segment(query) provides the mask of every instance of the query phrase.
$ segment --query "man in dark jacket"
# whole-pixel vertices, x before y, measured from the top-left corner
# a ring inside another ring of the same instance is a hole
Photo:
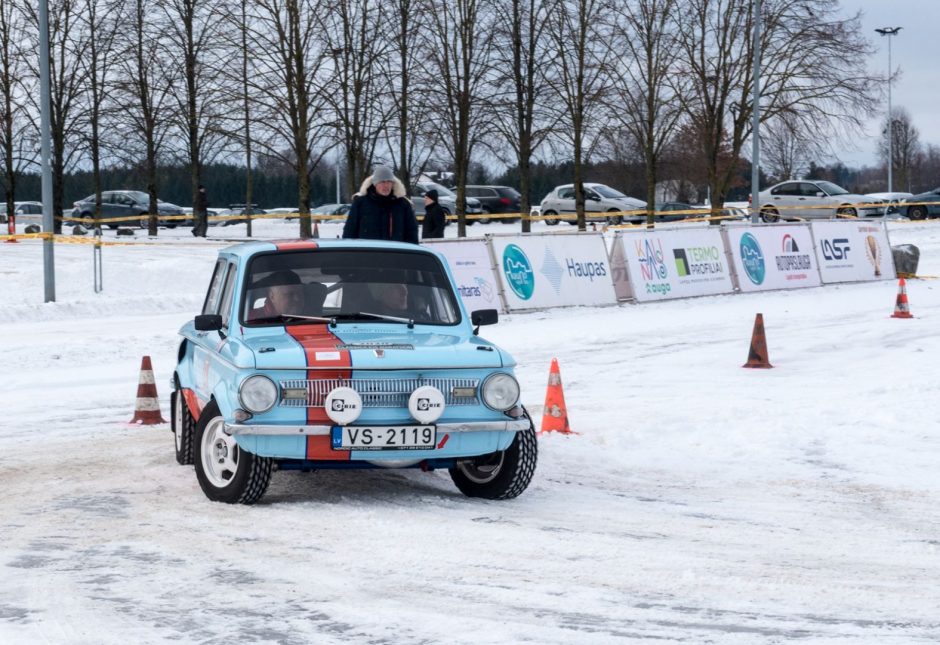
[[[193,211],[193,218],[194,222],[192,232],[193,236],[197,236],[206,237],[208,224],[207,218],[209,204],[205,187],[199,184],[196,201]]]
[[[443,209],[438,202],[439,196],[436,189],[431,189],[426,192],[424,196],[425,208],[425,213],[422,226],[422,239],[426,239],[443,238],[446,221],[446,217]]]
[[[375,168],[373,175],[364,181],[359,192],[352,202],[343,231],[343,238],[403,241],[418,244],[417,222],[411,202],[407,197],[403,183],[396,178],[388,167],[380,165]]]

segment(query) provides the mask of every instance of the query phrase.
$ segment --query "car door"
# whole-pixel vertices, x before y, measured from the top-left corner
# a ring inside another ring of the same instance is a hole
[[[801,202],[800,200],[803,196],[800,189],[800,182],[786,182],[779,185],[771,191],[771,199],[773,204],[777,209],[779,214],[782,219],[786,219],[794,217],[801,217],[798,211],[801,207]]]
[[[614,205],[610,203],[605,204],[601,195],[589,187],[585,186],[585,211],[590,213],[605,212],[610,208],[622,209],[621,205]]]
[[[800,182],[800,190],[799,207],[798,211],[800,216],[807,219],[817,219],[830,217],[834,211],[828,207],[829,198],[825,196],[825,192],[813,182],[805,182]]]
[[[556,194],[556,198],[551,205],[556,210],[562,214],[568,214],[575,213],[575,195],[574,186],[559,188]]]

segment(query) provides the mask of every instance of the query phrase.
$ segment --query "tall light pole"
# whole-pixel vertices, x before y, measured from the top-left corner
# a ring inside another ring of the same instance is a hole
[[[48,0],[39,0],[40,62],[40,102],[41,172],[41,187],[43,231],[50,236],[43,239],[44,297],[46,302],[55,302],[54,263],[53,237],[54,229],[52,203],[52,180],[50,159],[51,155],[50,145],[51,135],[50,116],[51,104],[49,44],[48,7]]]
[[[759,189],[759,129],[760,119],[759,108],[760,86],[760,70],[761,54],[760,50],[761,26],[761,0],[754,0],[753,52],[753,92],[752,121],[752,165],[751,188],[751,223],[757,224],[760,210]]]
[[[879,35],[888,37],[888,156],[887,164],[888,170],[888,193],[893,192],[893,129],[892,98],[892,79],[893,75],[891,59],[891,36],[896,35],[903,27],[897,27],[889,28],[884,28],[874,29]]]

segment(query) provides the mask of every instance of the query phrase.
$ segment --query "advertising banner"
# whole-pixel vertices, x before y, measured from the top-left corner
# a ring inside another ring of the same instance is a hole
[[[525,310],[564,306],[589,305],[614,305],[616,301],[606,249],[602,233],[593,233],[505,235],[489,236],[503,288],[503,294],[509,310]]]
[[[887,280],[896,278],[894,264],[886,229],[885,223],[853,219],[822,222],[813,222],[811,226],[816,248],[816,256],[823,283],[832,283],[862,281]]]
[[[625,231],[618,237],[626,262],[629,279],[635,299],[639,302],[709,295],[733,292],[733,283],[729,263],[720,231],[716,227],[678,229]]]
[[[816,262],[811,232],[808,224],[781,224],[757,226],[731,226],[723,227],[727,247],[732,255],[739,288],[743,292],[809,287],[821,285],[819,270]]]
[[[506,310],[498,291],[498,279],[493,269],[491,257],[485,240],[477,237],[451,240],[422,241],[422,245],[431,248],[445,256],[458,287],[458,291],[468,312],[480,309],[497,309],[504,314]]]

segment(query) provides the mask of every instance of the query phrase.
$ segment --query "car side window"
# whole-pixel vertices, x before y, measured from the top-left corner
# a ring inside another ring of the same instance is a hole
[[[229,264],[226,273],[219,312],[222,317],[223,327],[228,327],[230,318],[232,301],[234,293],[236,270],[234,264]]]
[[[786,183],[779,186],[771,193],[778,195],[791,196],[800,194],[799,183],[789,182],[791,183]]]
[[[558,199],[574,199],[574,187],[570,188],[560,189],[558,192]]]
[[[466,195],[472,197],[477,197],[481,194],[480,190],[474,187],[469,187],[469,186],[465,188],[466,192]]]
[[[219,259],[216,264],[201,314],[211,314],[216,313],[219,302],[223,280],[225,276],[227,262],[223,259]]]
[[[822,192],[821,189],[812,183],[804,182],[801,185],[801,192],[803,196],[815,197],[818,192]]]

